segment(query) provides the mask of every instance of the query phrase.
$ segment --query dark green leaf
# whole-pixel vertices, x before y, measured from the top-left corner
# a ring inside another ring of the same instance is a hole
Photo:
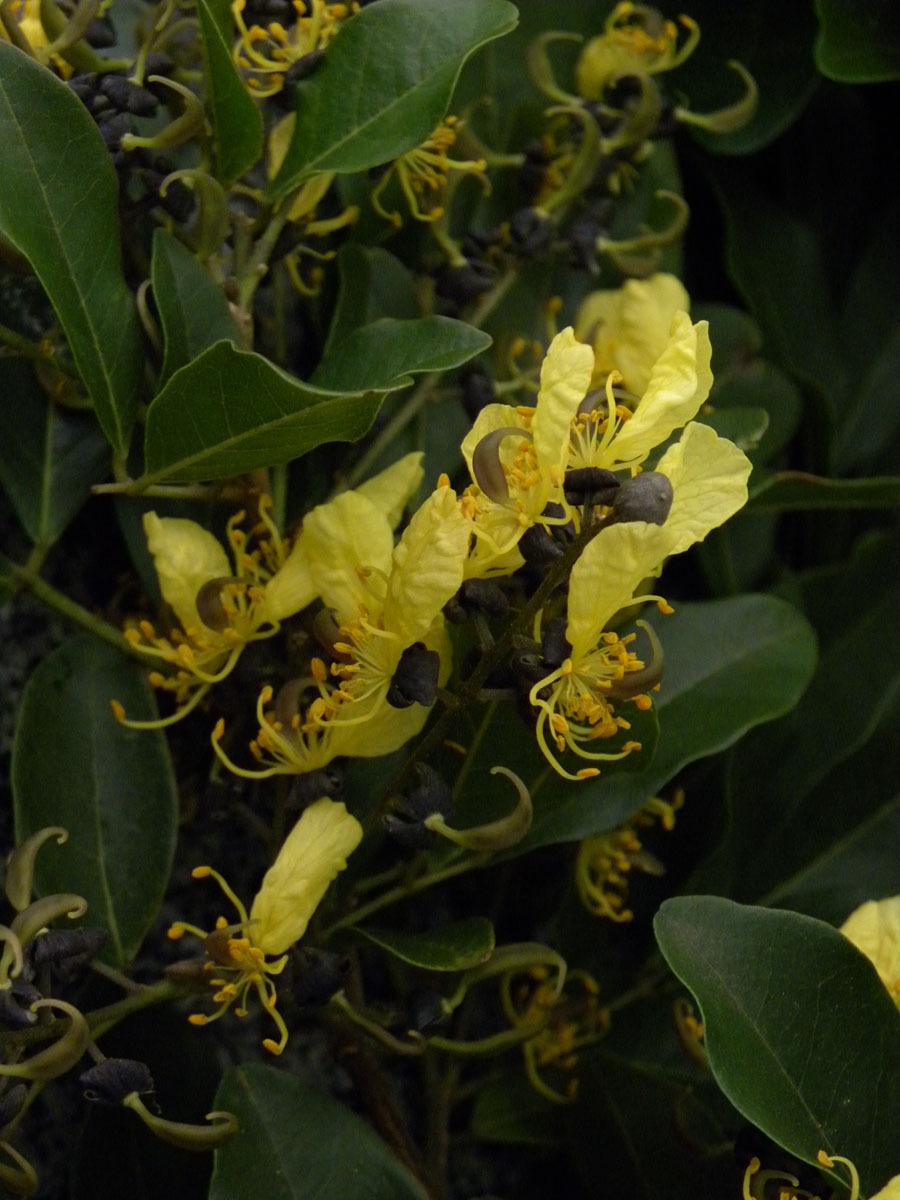
[[[754,463],[767,462],[784,447],[797,431],[802,412],[802,400],[798,390],[791,380],[772,364],[759,358],[739,366],[735,366],[718,376],[710,401],[713,410],[721,416],[729,412],[760,408],[767,414],[768,422],[753,455]]]
[[[710,411],[704,411],[697,419],[710,426],[721,436],[733,442],[741,449],[747,452],[755,450],[760,444],[769,424],[769,414],[764,408],[737,405],[728,407],[710,406]]]
[[[399,320],[385,317],[353,331],[335,345],[313,374],[311,384],[319,388],[348,392],[387,388],[411,383],[410,375],[424,371],[444,371],[461,365],[491,345],[491,337],[461,321],[440,315],[413,320]]]
[[[748,509],[754,512],[793,510],[877,509],[894,507],[900,503],[900,478],[892,476],[851,480],[832,479],[797,471],[785,471],[754,478]]]
[[[512,1145],[548,1147],[556,1145],[561,1141],[566,1125],[564,1110],[542,1097],[531,1088],[520,1065],[518,1073],[491,1080],[479,1089],[472,1112],[470,1128],[473,1135],[481,1141]]]
[[[61,825],[69,831],[69,842],[59,850],[46,851],[38,858],[36,880],[40,893],[75,892],[88,900],[87,922],[105,927],[109,936],[101,954],[119,968],[132,959],[157,912],[168,879],[174,848],[177,816],[176,791],[165,739],[161,731],[130,731],[115,722],[109,702],[117,698],[132,719],[155,718],[153,695],[141,668],[109,646],[85,635],[71,640],[43,660],[29,680],[23,696],[14,743],[12,773],[17,840],[49,825]]]
[[[865,83],[900,79],[900,12],[894,0],[856,0],[852,5],[843,0],[816,0],[820,29],[815,45],[815,62],[822,74],[831,79],[846,83]]]
[[[166,231],[160,228],[154,232],[151,271],[153,294],[164,336],[164,354],[158,385],[163,385],[175,371],[186,365],[219,340],[236,339],[236,330],[225,297],[193,254]]]
[[[207,102],[212,121],[218,180],[227,186],[249,169],[261,155],[263,143],[263,123],[259,109],[240,78],[232,56],[234,29],[228,0],[196,0],[206,70]]]
[[[122,277],[118,215],[118,190],[115,172],[97,127],[73,92],[48,70],[5,41],[0,41],[0,140],[5,162],[0,177],[0,230],[29,261],[52,302],[105,435],[118,454],[126,453],[141,386],[143,360],[136,308]]]
[[[752,121],[742,129],[722,136],[697,131],[696,135],[706,150],[717,154],[746,155],[754,153],[778,137],[802,112],[818,82],[811,54],[816,22],[808,3],[785,5],[779,0],[763,0],[741,7],[741,21],[735,21],[732,7],[717,0],[696,0],[684,10],[698,23],[702,34],[699,47],[683,66],[667,78],[663,86],[687,97],[691,110],[703,114],[734,103],[742,94],[742,83],[726,66],[729,59],[739,60],[753,75],[759,90],[758,110]]]
[[[868,367],[867,373],[853,389],[852,401],[847,418],[840,432],[835,452],[834,466],[837,471],[847,472],[879,454],[900,432],[900,405],[897,401],[897,381],[900,376],[900,326],[896,326],[891,332]]]
[[[450,7],[442,0],[384,0],[366,7],[340,29],[313,77],[297,85],[297,123],[284,161],[270,188],[269,199],[277,199],[316,172],[359,172],[397,158],[425,140],[445,114],[462,64],[478,47],[515,27],[516,8],[505,0],[455,0]]]
[[[815,637],[805,620],[793,607],[771,597],[750,595],[706,603],[678,605],[675,615],[655,624],[666,655],[666,669],[655,705],[659,721],[659,743],[654,757],[644,771],[606,775],[579,784],[545,783],[530,834],[516,849],[518,853],[548,843],[571,841],[608,830],[624,821],[689,763],[726,748],[753,726],[772,719],[793,707],[809,682],[816,661]]]
[[[288,461],[327,441],[355,441],[367,431],[383,399],[383,391],[341,394],[300,382],[259,355],[238,350],[229,342],[222,340],[175,374],[148,408],[145,447],[147,470],[141,482],[163,479],[186,481],[221,478]]]
[[[257,1063],[228,1072],[216,1096],[213,1108],[235,1113],[241,1131],[217,1150],[209,1200],[245,1200],[254,1194],[274,1200],[427,1200],[425,1191],[374,1132],[346,1106],[300,1082],[287,1073]]]
[[[57,539],[88,497],[91,486],[105,479],[109,468],[109,449],[96,424],[88,415],[69,411],[52,404],[35,378],[31,365],[21,359],[0,359],[0,480],[20,520],[34,543],[48,547]]]
[[[392,931],[357,928],[356,932],[403,961],[424,969],[440,971],[458,971],[470,968],[488,960],[494,948],[495,941],[493,927],[486,918],[474,917],[439,926],[425,933],[414,934]]]
[[[850,1157],[859,1169],[864,1192],[870,1194],[900,1170],[900,1146],[896,1138],[895,1115],[900,1107],[900,1015],[870,962],[830,925],[795,913],[740,906],[720,898],[694,896],[665,901],[654,922],[658,942],[673,971],[694,994],[700,1006],[710,1064],[719,1085],[738,1110],[785,1149],[812,1164],[819,1150]]]
[[[327,360],[333,347],[358,328],[383,317],[410,319],[419,316],[419,306],[416,300],[413,275],[396,257],[380,247],[368,247],[353,242],[340,247],[337,262],[340,282],[337,301],[323,355]]]

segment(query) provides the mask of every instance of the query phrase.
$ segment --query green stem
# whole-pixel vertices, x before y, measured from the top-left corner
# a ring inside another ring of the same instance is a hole
[[[70,379],[77,380],[78,376],[73,367],[59,359],[53,354],[48,352],[43,348],[41,343],[34,342],[0,323],[0,341],[9,347],[21,356],[51,368]]]
[[[345,488],[353,488],[369,474],[382,455],[392,446],[399,435],[429,401],[443,372],[436,372],[427,375],[373,440],[347,476]],[[474,328],[480,328],[504,298],[519,274],[514,268],[509,268],[491,289],[484,295],[466,323]]]
[[[95,616],[87,610],[58,591],[39,577],[34,570],[0,557],[0,575],[5,573],[33,595],[69,621],[122,652],[143,662],[147,661],[144,655],[127,641],[119,630],[101,618]]]

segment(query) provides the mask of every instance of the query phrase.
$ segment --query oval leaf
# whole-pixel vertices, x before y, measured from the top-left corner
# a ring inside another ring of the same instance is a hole
[[[235,339],[237,333],[226,299],[197,259],[188,249],[163,229],[154,232],[151,268],[153,295],[165,338],[164,356],[159,378],[160,386],[178,369],[186,365],[219,340]]]
[[[0,230],[29,261],[49,297],[67,337],[76,364],[108,441],[121,456],[126,453],[142,381],[143,357],[135,304],[122,276],[116,175],[96,125],[78,99],[56,76],[14,47],[0,40],[0,143],[3,147],[4,165],[0,177]]]
[[[359,928],[355,931],[369,941],[405,962],[424,969],[439,971],[460,971],[476,966],[488,960],[495,946],[494,928],[486,918],[475,917],[450,923],[420,934],[415,934]]]
[[[234,38],[234,29],[228,0],[197,0],[197,15],[199,19],[206,68],[207,102],[212,121],[218,180],[225,185],[230,184],[254,164],[262,153],[263,137],[263,121],[257,105],[247,91],[234,63],[231,48]]]
[[[450,6],[443,0],[382,0],[363,9],[338,32],[313,78],[297,86],[297,122],[285,159],[269,190],[271,200],[277,200],[309,176],[324,172],[344,173],[361,171],[397,158],[424,140],[444,116],[463,63],[476,48],[512,29],[518,19],[514,6],[504,0],[455,0]]]
[[[815,62],[822,74],[831,79],[846,83],[863,83],[889,81],[900,78],[900,12],[894,0],[859,0],[849,5],[843,0],[815,0],[820,27],[815,46]]]
[[[764,475],[754,484],[748,507],[752,512],[773,512],[791,510],[822,510],[891,508],[900,504],[900,477],[887,476],[864,479],[837,479],[819,476],[799,471],[784,471]]]
[[[37,859],[36,883],[41,893],[74,892],[88,900],[87,923],[105,926],[109,935],[101,956],[120,968],[133,957],[157,912],[169,875],[175,841],[177,811],[176,790],[165,739],[161,732],[133,731],[118,725],[110,710],[110,699],[118,699],[132,718],[151,719],[156,715],[152,693],[141,668],[109,646],[83,635],[64,644],[41,663],[25,687],[13,747],[12,777],[17,841],[50,824],[66,827],[70,839],[59,851],[45,851]]]
[[[269,1200],[401,1200],[427,1200],[425,1191],[400,1163],[370,1127],[345,1106],[282,1072],[263,1065],[253,1064],[227,1073],[212,1106],[236,1114],[241,1130],[217,1151],[208,1200],[242,1200],[259,1194]]]
[[[35,378],[31,365],[21,359],[0,360],[0,480],[33,543],[48,546],[58,538],[90,494],[90,487],[106,478],[109,468],[109,447],[90,415],[59,408],[51,402]]]
[[[654,923],[657,940],[673,971],[693,993],[701,1009],[709,1061],[718,1084],[739,1111],[785,1149],[812,1164],[819,1150],[850,1157],[859,1169],[864,1192],[869,1195],[900,1170],[900,1148],[896,1136],[896,1114],[900,1109],[900,1015],[871,963],[830,925],[796,913],[742,906],[718,897],[674,898],[663,903]]]

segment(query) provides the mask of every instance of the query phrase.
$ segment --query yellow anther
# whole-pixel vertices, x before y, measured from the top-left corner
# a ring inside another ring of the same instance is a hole
[[[208,878],[211,874],[211,867],[202,865],[194,868],[191,873],[193,879],[197,879]]]
[[[310,661],[310,670],[313,677],[318,683],[323,683],[327,680],[328,674],[326,667],[321,658],[313,657]]]
[[[212,734],[213,741],[218,741],[223,737],[225,730],[225,724],[224,719],[220,717],[217,721]]]
[[[200,1013],[193,1013],[188,1016],[188,1022],[195,1026],[204,1026],[208,1023],[209,1019],[207,1015]]]
[[[674,613],[674,608],[665,601],[663,600],[657,601],[657,606],[660,612],[665,615],[670,615]]]
[[[117,722],[122,723],[125,718],[125,710],[121,703],[114,699],[110,699],[110,707],[113,715]]]
[[[437,483],[437,488],[448,488],[450,485],[450,477],[445,473],[441,473],[438,478]]]

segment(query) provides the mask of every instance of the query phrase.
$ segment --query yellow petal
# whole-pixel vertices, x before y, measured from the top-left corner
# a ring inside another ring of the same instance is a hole
[[[534,446],[541,475],[544,494],[548,494],[552,482],[548,474],[555,466],[562,471],[568,451],[571,423],[589,387],[593,368],[593,352],[590,347],[578,341],[571,326],[556,335],[549,347],[541,368],[540,387],[536,409],[532,422]]]
[[[707,397],[712,383],[711,354],[707,322],[702,321],[692,326],[688,313],[680,312],[674,316],[668,344],[652,368],[648,385],[632,416],[617,433],[613,444],[616,461],[622,463],[641,462],[652,449],[666,441],[673,432],[694,418]]]
[[[873,964],[895,1003],[900,1007],[900,895],[878,901],[868,901],[856,909],[839,929]]]
[[[689,296],[676,276],[659,272],[646,280],[631,279],[618,289],[597,291],[587,296],[578,309],[575,320],[576,336],[592,345],[595,357],[593,385],[598,387],[612,370],[617,370],[624,378],[624,388],[640,396],[647,388],[653,366],[667,347],[673,320],[677,312],[687,312],[690,304]]]
[[[421,639],[443,607],[461,586],[470,537],[470,523],[462,514],[454,491],[446,485],[435,490],[413,516],[393,554],[393,563],[383,615],[383,628],[400,634],[405,645]]]
[[[669,554],[679,553],[698,542],[742,507],[747,501],[747,483],[751,470],[751,463],[743,452],[727,439],[718,436],[712,428],[699,422],[691,422],[685,429],[680,441],[667,449],[655,469],[668,477],[673,487],[673,503],[664,527],[670,542]]]
[[[415,493],[424,474],[422,463],[424,456],[423,452],[411,452],[378,474],[358,486],[355,490],[378,507],[387,517],[392,529],[396,529],[407,504]]]
[[[309,806],[302,814],[284,843],[275,861],[266,874],[251,909],[249,934],[254,945],[267,954],[280,955],[304,935],[309,921],[331,882],[346,865],[346,859],[362,840],[362,827],[341,802],[322,797]]]
[[[144,514],[143,523],[149,551],[153,558],[163,598],[172,608],[185,630],[202,625],[196,607],[196,596],[203,585],[213,579],[233,576],[233,568],[221,544],[210,532],[192,520],[179,518],[161,518],[153,511]]]
[[[305,534],[301,531],[297,536],[289,554],[282,566],[267,584],[265,590],[266,616],[273,622],[280,621],[299,612],[313,601],[318,594],[309,563]]]
[[[573,648],[572,657],[577,660],[594,647],[601,633],[615,614],[631,602],[638,584],[647,577],[657,572],[668,551],[669,540],[663,527],[642,522],[631,522],[604,529],[587,545],[571,571],[568,605],[567,638]]]
[[[881,1189],[875,1194],[871,1196],[870,1200],[900,1200],[900,1175],[893,1178]]]
[[[383,577],[389,573],[393,546],[393,534],[387,518],[370,500],[351,490],[312,510],[303,521],[303,537],[309,565],[318,595],[336,615],[339,624],[356,620],[362,607],[372,615],[379,616],[383,601]]]

